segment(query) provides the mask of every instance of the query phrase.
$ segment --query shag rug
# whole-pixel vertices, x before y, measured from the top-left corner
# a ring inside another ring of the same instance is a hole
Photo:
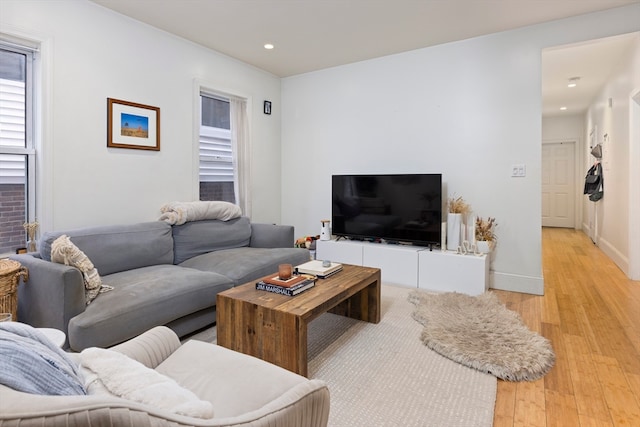
[[[517,313],[506,308],[493,293],[489,292],[476,296],[452,292],[436,294],[414,289],[409,296],[409,301],[416,306],[412,317],[424,326],[420,338],[427,347],[452,360],[467,366],[509,381],[534,381],[544,376],[555,364],[555,355],[549,340],[528,329]]]

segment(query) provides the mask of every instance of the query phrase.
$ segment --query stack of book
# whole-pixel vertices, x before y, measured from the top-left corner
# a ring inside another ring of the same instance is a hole
[[[290,278],[285,280],[280,279],[279,276],[268,277],[256,283],[256,289],[290,296],[297,295],[315,286],[316,276],[304,274],[302,275],[294,275]]]
[[[309,274],[314,275],[321,279],[327,278],[343,270],[342,264],[333,262],[324,262],[320,260],[313,260],[306,263],[296,266],[295,269],[298,273],[303,274]]]

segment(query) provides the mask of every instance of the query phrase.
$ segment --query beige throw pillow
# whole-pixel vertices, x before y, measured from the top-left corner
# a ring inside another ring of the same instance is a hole
[[[71,241],[67,235],[61,235],[52,243],[51,256],[52,262],[61,263],[77,268],[82,272],[85,286],[85,299],[87,305],[96,298],[99,293],[113,289],[112,287],[103,285],[97,270],[89,258],[76,246]]]

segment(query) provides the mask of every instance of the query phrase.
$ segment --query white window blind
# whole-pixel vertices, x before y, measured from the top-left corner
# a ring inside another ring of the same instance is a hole
[[[200,130],[199,165],[199,174],[201,182],[232,182],[234,179],[234,172],[230,130],[201,126]]]
[[[25,182],[26,176],[26,165],[24,153],[26,137],[25,136],[25,86],[24,82],[4,79],[0,79],[0,147],[3,147],[4,154],[0,152],[0,184],[20,184]],[[17,153],[23,154],[7,154],[11,148],[15,148]]]
[[[231,138],[231,132],[229,128],[229,100],[219,96],[201,92],[201,121],[199,143],[199,176],[200,182],[234,182],[234,165]]]

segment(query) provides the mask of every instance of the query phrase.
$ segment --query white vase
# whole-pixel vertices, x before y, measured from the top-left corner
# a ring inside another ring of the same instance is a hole
[[[487,254],[492,252],[494,247],[494,242],[492,241],[476,241],[476,245],[478,252],[484,253]]]
[[[462,218],[462,214],[456,213],[448,213],[447,220],[447,250],[456,251],[461,242],[460,238],[461,232]]]

